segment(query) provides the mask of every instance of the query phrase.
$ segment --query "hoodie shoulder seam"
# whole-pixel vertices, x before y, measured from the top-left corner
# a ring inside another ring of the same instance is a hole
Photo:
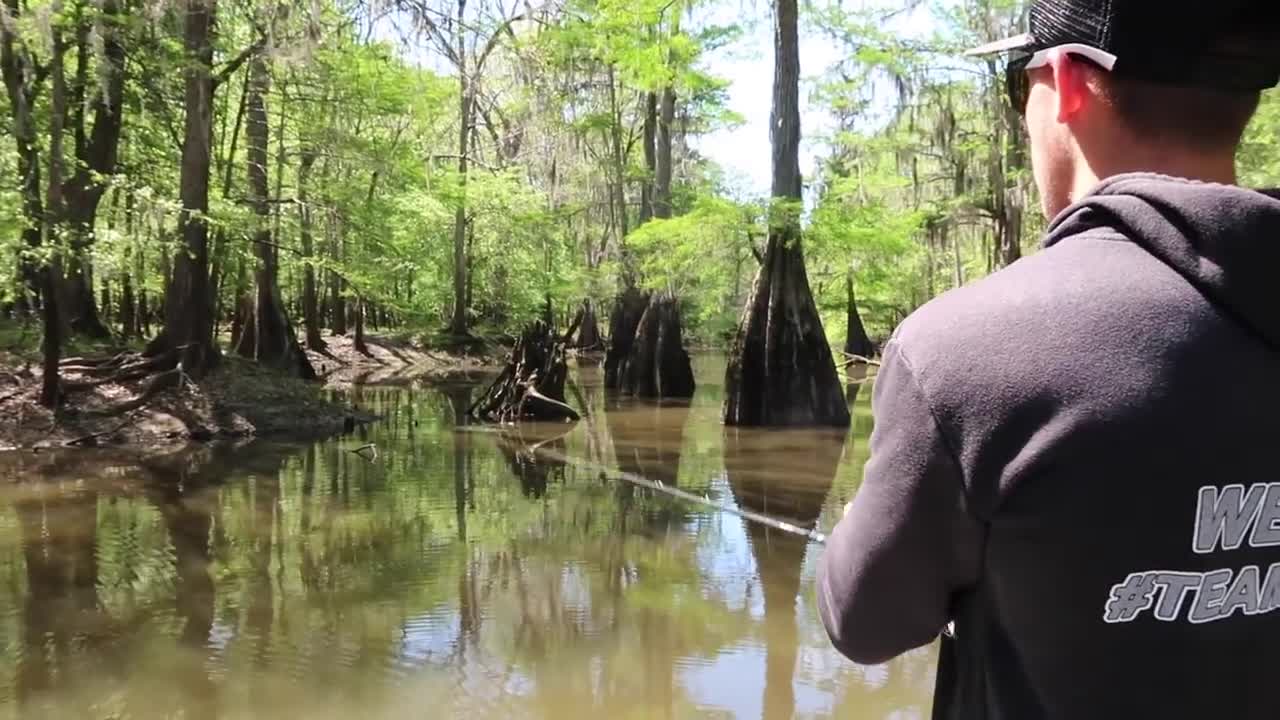
[[[921,398],[958,477],[961,495],[964,501],[964,511],[982,522],[988,521],[986,517],[974,511],[972,499],[969,492],[970,478],[960,458],[957,445],[945,424],[941,422],[939,415],[933,402],[921,380],[922,376],[908,355],[905,347],[899,338],[893,337],[886,345],[886,349],[889,344],[896,346],[900,358],[910,378],[912,385]]]

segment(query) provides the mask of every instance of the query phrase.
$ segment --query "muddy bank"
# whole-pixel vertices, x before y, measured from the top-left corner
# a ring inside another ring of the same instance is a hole
[[[80,387],[103,379],[87,371],[64,370],[62,381],[68,389],[63,404],[55,411],[38,405],[40,378],[38,365],[11,358],[0,358],[0,450],[35,448],[129,446],[154,449],[194,441],[256,437],[318,437],[340,433],[360,423],[372,421],[376,417],[355,411],[321,385],[281,376],[235,356],[225,356],[217,369],[197,382],[185,377],[134,409],[117,410],[145,393],[151,376],[107,382],[91,387]]]
[[[356,350],[351,336],[326,336],[326,350],[308,354],[322,382],[308,382],[280,375],[234,355],[224,355],[218,368],[198,382],[186,378],[147,399],[140,407],[124,411],[116,410],[146,393],[151,376],[110,381],[110,373],[77,363],[65,364],[61,378],[66,396],[56,412],[39,405],[40,364],[30,353],[0,353],[0,450],[75,447],[126,447],[154,451],[191,442],[250,438],[316,438],[339,434],[378,418],[348,403],[342,391],[354,384],[383,384],[480,376],[491,370],[494,359],[487,354],[453,354],[425,348],[406,339],[371,336],[366,337],[367,354]],[[111,351],[99,350],[96,359],[111,357]]]
[[[364,338],[368,354],[358,351],[351,336],[323,335],[326,346],[323,352],[307,351],[310,360],[317,373],[326,384],[339,388],[357,384],[398,384],[414,380],[443,380],[474,377],[493,372],[500,367],[506,349],[495,347],[481,353],[451,352],[424,347],[421,343],[405,337],[382,336],[369,334]]]

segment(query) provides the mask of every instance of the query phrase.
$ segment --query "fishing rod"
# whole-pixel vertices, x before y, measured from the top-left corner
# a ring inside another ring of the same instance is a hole
[[[603,464],[580,458],[575,458],[545,446],[534,445],[529,448],[546,459],[571,465],[598,473],[598,477],[603,480],[611,478],[619,479],[638,486],[664,493],[673,497],[718,511],[734,515],[765,526],[802,537],[819,544],[825,544],[826,535],[814,529],[806,529],[793,523],[752,511],[715,502],[705,495],[698,495],[634,473],[613,469]]]

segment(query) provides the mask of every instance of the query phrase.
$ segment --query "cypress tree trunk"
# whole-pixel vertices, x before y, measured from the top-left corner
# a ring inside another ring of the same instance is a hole
[[[72,330],[94,338],[108,338],[110,333],[94,302],[91,269],[85,253],[94,241],[94,229],[102,197],[107,187],[105,177],[116,173],[119,143],[123,124],[124,70],[126,51],[121,39],[122,8],[118,0],[104,0],[101,4],[102,21],[96,30],[102,41],[102,55],[98,70],[101,91],[93,94],[93,126],[85,142],[84,112],[77,113],[76,171],[65,183],[66,217],[71,243],[66,293],[70,304],[65,310]],[[81,27],[79,73],[84,73],[88,27]]]
[[[251,309],[252,333],[248,327],[241,331],[239,353],[255,359],[262,364],[305,379],[315,379],[315,373],[305,353],[301,350],[281,300],[278,282],[278,259],[272,239],[267,168],[269,132],[265,99],[270,87],[270,76],[265,57],[260,52],[250,62],[246,133],[249,203],[257,219],[257,229],[255,233],[255,251],[258,261],[255,275],[256,291]]]
[[[213,63],[212,29],[216,12],[216,0],[187,0],[184,36],[184,46],[187,58],[185,74],[185,131],[180,174],[180,195],[183,209],[179,223],[183,246],[174,256],[173,277],[166,294],[164,328],[148,349],[150,355],[175,350],[186,373],[198,377],[216,364],[219,355],[213,341],[213,312],[210,288],[207,215],[208,206],[214,79],[211,74]]]
[[[637,328],[643,314],[649,303],[649,296],[632,287],[628,287],[616,299],[610,318],[609,346],[605,357],[605,388],[613,390],[620,389],[622,377],[621,370],[625,360],[630,356]]]
[[[67,97],[64,67],[65,46],[61,30],[54,28],[52,40],[52,54],[49,69],[52,80],[47,197],[45,207],[46,215],[42,223],[46,244],[52,247],[58,244],[58,232],[66,215],[63,194],[63,152],[64,124],[67,112]],[[59,306],[59,282],[61,275],[58,258],[60,253],[56,249],[44,269],[44,301],[43,312],[44,338],[42,344],[43,363],[40,402],[47,407],[55,407],[60,400],[59,381],[59,366],[61,349],[63,320]]]
[[[337,273],[330,271],[330,298],[329,307],[331,332],[335,335],[343,335],[347,334],[346,309],[346,303],[342,291],[342,282]],[[341,262],[341,244],[335,233],[331,243],[332,257],[335,262]]]
[[[800,239],[798,208],[779,208],[775,206],[767,248],[742,317],[726,371],[724,421],[728,425],[848,426],[850,417],[827,339],[809,286]],[[778,0],[775,7],[775,71],[771,130],[773,154],[773,196],[799,206],[802,188],[799,166],[800,120],[798,102],[799,59],[798,46],[798,10],[796,0]]]
[[[503,371],[469,410],[468,415],[489,422],[511,422],[523,420],[573,421],[579,420],[579,413],[565,403],[564,391],[567,374],[565,347],[576,328],[572,328],[561,337],[551,326],[539,321],[526,327],[513,349]]]
[[[48,217],[42,191],[39,151],[34,114],[36,67],[25,46],[15,34],[17,22],[23,11],[18,0],[5,0],[6,20],[0,23],[0,70],[6,89],[12,121],[10,132],[15,142],[24,227],[22,237],[28,248],[37,249],[46,241],[55,240],[54,224],[61,215],[61,152],[62,120],[65,115],[65,89],[62,85],[62,54],[60,30],[54,34],[54,54],[48,69],[58,84],[54,87],[50,147],[51,155],[49,197],[60,207],[50,207]],[[48,407],[56,406],[59,394],[58,369],[61,345],[61,322],[58,299],[61,271],[55,258],[42,264],[24,263],[23,274],[32,295],[40,295],[43,330],[43,376],[40,402]]]
[[[136,302],[134,294],[129,258],[130,250],[126,249],[125,256],[125,266],[121,273],[122,286],[120,304],[119,321],[122,337],[127,340],[135,337],[136,325]]]
[[[468,331],[467,309],[469,305],[468,290],[467,214],[465,196],[468,167],[471,129],[474,123],[474,108],[475,104],[467,74],[464,20],[466,0],[457,0],[456,54],[458,66],[460,115],[458,169],[462,190],[461,199],[455,214],[453,260],[453,278],[454,304],[449,331],[456,336],[466,336]]]
[[[603,348],[604,344],[599,332],[598,320],[591,299],[583,300],[581,316],[577,340],[577,347],[578,351],[593,352]]]
[[[660,113],[657,125],[656,142],[656,175],[653,212],[656,218],[671,218],[673,214],[672,199],[673,158],[672,129],[674,124],[675,94],[673,87],[665,87],[661,93],[660,106]]]
[[[630,352],[620,370],[622,391],[644,398],[686,398],[693,396],[695,384],[689,356],[683,347],[681,318],[678,303],[673,296],[663,293],[653,297],[644,312],[635,332]]]
[[[876,349],[867,334],[856,305],[852,273],[851,271],[846,275],[847,315],[847,335],[844,352],[848,354],[871,358],[875,353]]]
[[[355,326],[353,344],[354,349],[358,352],[367,356],[371,354],[365,342],[365,335],[364,331],[366,311],[366,303],[362,297],[357,299],[354,311],[355,317]]]
[[[312,212],[309,203],[309,182],[316,155],[313,148],[308,147],[302,151],[298,174],[298,191],[300,223],[300,239],[304,264],[302,307],[307,346],[312,350],[321,351],[327,347],[320,335],[320,325],[317,307],[317,293],[314,261]]]
[[[658,103],[657,94],[653,92],[646,92],[645,97],[645,112],[643,124],[643,147],[646,175],[642,183],[641,202],[639,223],[643,224],[654,216],[654,183],[656,175],[656,140]]]

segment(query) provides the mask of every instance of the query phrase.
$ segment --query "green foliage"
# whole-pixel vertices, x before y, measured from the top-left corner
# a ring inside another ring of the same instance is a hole
[[[650,221],[629,236],[628,243],[639,259],[643,284],[650,289],[671,291],[684,300],[683,309],[692,335],[710,338],[722,337],[734,327],[739,309],[736,300],[743,290],[744,270],[754,271],[755,261],[751,254],[752,244],[764,235],[760,207],[705,195],[697,199],[690,211],[671,219]]]

